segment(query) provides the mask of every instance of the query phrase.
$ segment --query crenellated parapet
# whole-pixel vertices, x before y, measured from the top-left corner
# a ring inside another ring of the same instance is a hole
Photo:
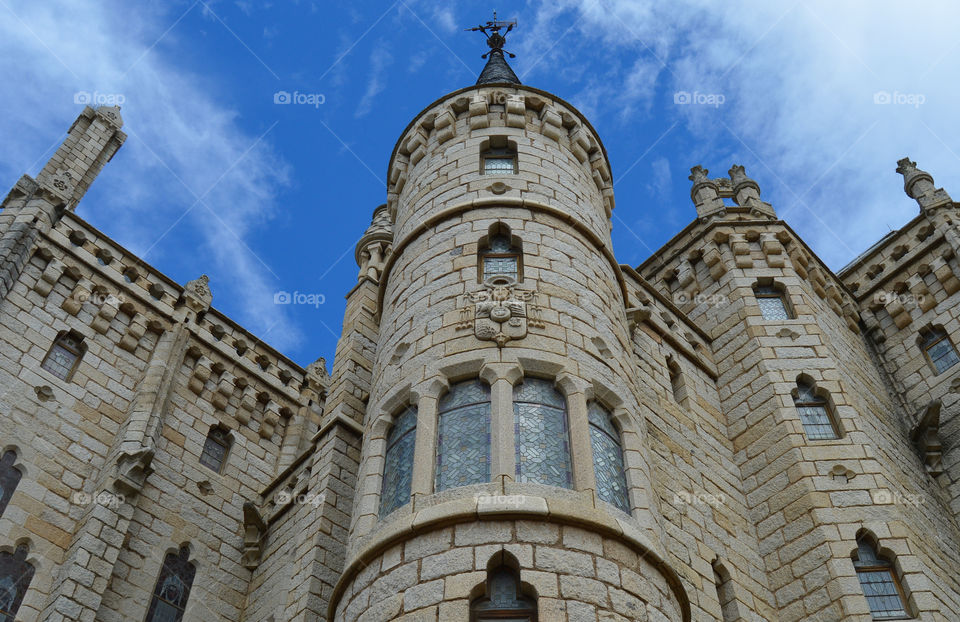
[[[729,177],[712,179],[708,177],[709,171],[698,165],[692,168],[689,178],[692,183],[691,198],[696,206],[698,217],[703,220],[714,218],[729,219],[758,218],[775,218],[776,214],[771,205],[760,200],[760,188],[756,181],[748,177],[743,166],[733,164],[728,173]]]
[[[467,88],[457,91],[430,105],[407,127],[395,147],[388,169],[388,204],[397,239],[401,239],[418,225],[444,206],[487,197],[512,197],[550,203],[582,204],[582,208],[570,214],[586,223],[605,240],[609,235],[609,218],[614,207],[612,174],[604,148],[592,127],[580,113],[561,99],[535,88],[502,84]],[[481,153],[496,146],[514,151],[517,159],[517,173],[513,175],[483,175]]]

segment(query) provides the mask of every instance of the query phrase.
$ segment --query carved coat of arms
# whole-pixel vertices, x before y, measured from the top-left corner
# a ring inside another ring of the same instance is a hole
[[[525,338],[529,326],[543,327],[536,299],[538,294],[534,291],[521,290],[512,285],[500,284],[485,284],[483,290],[463,295],[458,325],[458,329],[469,329],[472,323],[477,339],[494,341],[502,348],[507,341]]]

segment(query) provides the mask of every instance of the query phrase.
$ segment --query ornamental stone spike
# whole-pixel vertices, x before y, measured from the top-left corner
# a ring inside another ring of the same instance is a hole
[[[904,177],[904,190],[907,195],[916,200],[922,212],[953,203],[950,196],[943,188],[936,188],[933,177],[927,172],[917,168],[916,163],[908,158],[902,158],[898,163],[896,171]]]
[[[728,174],[730,177],[733,189],[735,202],[741,207],[750,208],[752,211],[772,217],[776,216],[771,204],[763,202],[760,198],[760,188],[756,181],[746,175],[745,168],[741,165],[735,164],[729,169]]]

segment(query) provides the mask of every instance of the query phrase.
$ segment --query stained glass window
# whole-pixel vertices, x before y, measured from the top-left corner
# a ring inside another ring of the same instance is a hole
[[[224,462],[231,443],[228,433],[224,429],[217,427],[213,427],[210,431],[205,441],[200,459],[200,463],[218,473],[222,471]]]
[[[519,273],[520,253],[518,249],[512,246],[510,238],[505,235],[499,234],[491,237],[488,248],[482,250],[482,275],[484,280],[500,277],[507,277],[515,281],[519,280]]]
[[[33,565],[26,561],[27,549],[26,545],[19,545],[12,554],[7,552],[0,553],[0,622],[15,622],[16,615],[35,572]]]
[[[474,601],[471,606],[471,620],[482,622],[495,619],[501,622],[525,622],[535,620],[536,604],[534,600],[521,595],[519,578],[515,572],[508,567],[502,566],[491,571],[488,577],[486,595]]]
[[[828,409],[828,404],[826,400],[816,395],[813,386],[798,381],[798,393],[794,401],[807,437],[812,440],[826,440],[839,438],[837,431]]]
[[[490,482],[491,417],[490,388],[477,379],[453,385],[438,403],[438,423],[436,491],[472,484]]]
[[[610,413],[596,402],[591,402],[588,407],[588,418],[590,426],[590,436],[593,453],[598,496],[602,500],[614,505],[628,514],[630,510],[629,504],[622,447],[620,441],[620,435],[613,422]]]
[[[3,514],[22,476],[21,471],[14,466],[16,459],[16,453],[13,451],[7,451],[0,458],[0,517]]]
[[[757,301],[760,308],[763,319],[768,320],[786,320],[791,318],[784,299],[783,292],[772,286],[757,286],[754,290]]]
[[[165,556],[155,588],[145,622],[180,622],[183,617],[196,571],[196,567],[189,561],[189,551],[187,547],[182,547],[178,553],[170,553]]]
[[[858,544],[857,559],[854,564],[862,589],[870,608],[873,619],[878,620],[903,619],[909,617],[904,605],[904,598],[891,563],[878,557],[872,544],[865,538],[858,538]]]
[[[513,397],[515,420],[516,473],[518,482],[532,482],[570,488],[572,484],[566,404],[564,396],[555,389],[551,381],[533,378],[528,378],[514,388]]]
[[[942,329],[937,329],[929,332],[923,340],[923,348],[930,361],[933,365],[937,374],[942,373],[960,361],[960,357],[947,335]]]
[[[41,367],[63,380],[69,380],[79,360],[83,353],[84,347],[82,343],[82,338],[70,333],[63,333],[57,338],[41,364]]]
[[[394,424],[388,435],[380,503],[380,517],[385,516],[408,502],[410,498],[414,455],[417,417],[417,408],[409,407],[396,417]]]

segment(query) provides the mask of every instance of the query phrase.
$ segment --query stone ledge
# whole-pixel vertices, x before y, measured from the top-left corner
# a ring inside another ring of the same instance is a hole
[[[522,495],[523,503],[509,503],[507,498],[491,497],[490,507],[481,509],[477,498],[462,498],[431,506],[411,515],[405,515],[387,523],[355,553],[347,559],[342,573],[333,591],[328,608],[328,619],[333,619],[340,599],[357,574],[378,556],[391,547],[426,532],[456,524],[476,521],[527,520],[586,528],[605,537],[619,539],[638,552],[646,560],[658,569],[671,588],[680,606],[684,622],[691,621],[691,605],[679,575],[655,550],[637,527],[621,519],[615,519],[602,510],[579,506],[568,501],[559,502],[536,496]]]

